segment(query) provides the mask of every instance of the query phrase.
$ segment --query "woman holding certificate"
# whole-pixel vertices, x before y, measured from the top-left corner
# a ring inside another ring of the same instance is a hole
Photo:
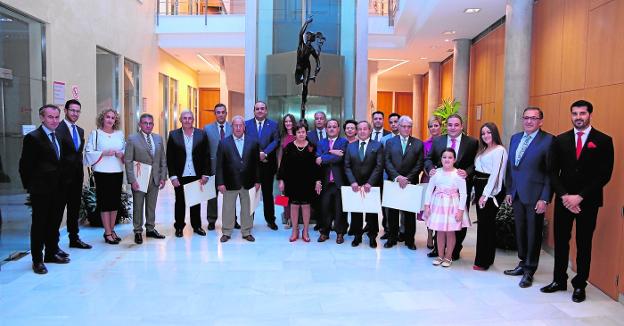
[[[85,147],[86,162],[92,167],[96,185],[96,195],[97,207],[100,212],[103,226],[105,230],[104,237],[105,242],[109,244],[118,244],[121,240],[114,230],[118,210],[121,204],[121,188],[123,176],[125,142],[123,132],[119,130],[120,122],[119,114],[113,108],[102,111],[99,115],[96,120],[97,129],[91,133]]]
[[[494,262],[496,249],[495,218],[500,205],[503,201],[505,194],[503,187],[503,182],[505,174],[507,161],[507,151],[501,144],[501,138],[496,124],[487,121],[480,129],[479,149],[475,161],[475,174],[474,178],[475,196],[478,200],[476,208],[478,222],[477,235],[476,253],[473,270],[483,271],[487,270]]]
[[[310,241],[308,230],[310,219],[310,203],[321,191],[321,179],[319,166],[315,163],[316,157],[316,149],[314,145],[307,140],[308,127],[305,120],[301,120],[294,127],[296,139],[284,148],[277,176],[279,183],[279,190],[289,197],[290,210],[290,214],[292,225],[292,234],[290,238],[290,242],[295,242],[299,236],[298,220],[299,218],[299,209],[301,206],[304,225],[301,237],[306,242]]]

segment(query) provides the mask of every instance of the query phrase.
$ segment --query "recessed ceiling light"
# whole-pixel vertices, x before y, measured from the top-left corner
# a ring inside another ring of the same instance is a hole
[[[448,35],[452,35],[456,33],[456,31],[454,30],[449,30],[445,31],[441,34]]]
[[[473,14],[477,13],[482,9],[478,8],[466,8],[464,12],[468,14]]]
[[[421,60],[426,60],[429,58],[425,57],[420,57]]]
[[[444,39],[445,42],[449,42],[452,40],[448,39]]]

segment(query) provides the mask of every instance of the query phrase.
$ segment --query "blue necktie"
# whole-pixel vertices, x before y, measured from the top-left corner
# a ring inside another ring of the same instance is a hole
[[[261,121],[260,123],[259,121],[258,126],[258,138],[261,138],[263,126]]]
[[[76,130],[76,125],[72,125],[72,136],[73,142],[75,146],[76,151],[78,151],[80,146],[80,142],[78,137],[77,128]]]

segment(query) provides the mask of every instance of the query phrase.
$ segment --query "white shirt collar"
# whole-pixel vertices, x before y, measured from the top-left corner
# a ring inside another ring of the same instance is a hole
[[[234,140],[236,141],[240,140],[244,141],[245,134],[244,136],[244,134],[239,138],[238,138],[234,135],[232,134]]]
[[[48,128],[43,124],[41,124],[41,126],[43,129],[45,133],[49,138],[50,134],[51,133],[55,131],[51,130]]]
[[[536,134],[538,133],[540,129],[537,129],[537,130],[530,134],[528,134],[525,132],[523,132],[523,138],[524,136],[528,136],[532,139],[535,138]]]
[[[262,123],[263,126],[265,124],[267,120],[265,119],[261,121],[256,119],[257,118],[254,118],[256,126],[257,125],[260,123]]]
[[[583,136],[588,135],[590,132],[592,128],[592,126],[590,125],[584,130],[582,130],[583,134],[584,132]],[[581,130],[580,130],[576,128],[574,128],[574,135],[576,136],[578,132],[581,132]]]
[[[73,125],[75,125],[75,123],[73,123],[67,120],[68,119],[63,119],[64,121],[67,125],[70,130],[71,130]]]
[[[140,131],[140,132],[143,136],[144,138],[151,137],[151,133],[149,134],[147,134],[141,130]]]

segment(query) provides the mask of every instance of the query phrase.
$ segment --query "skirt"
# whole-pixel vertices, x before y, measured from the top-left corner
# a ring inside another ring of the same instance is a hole
[[[97,208],[99,212],[118,211],[121,205],[121,189],[123,178],[123,172],[115,173],[94,172],[94,176],[96,185],[96,196]]]
[[[471,224],[466,209],[459,222],[455,219],[455,215],[458,206],[464,207],[464,205],[459,202],[459,195],[456,189],[444,189],[440,190],[436,189],[433,194],[430,207],[431,213],[426,222],[428,228],[437,231],[441,231],[445,232],[450,231],[457,231],[470,226]]]

